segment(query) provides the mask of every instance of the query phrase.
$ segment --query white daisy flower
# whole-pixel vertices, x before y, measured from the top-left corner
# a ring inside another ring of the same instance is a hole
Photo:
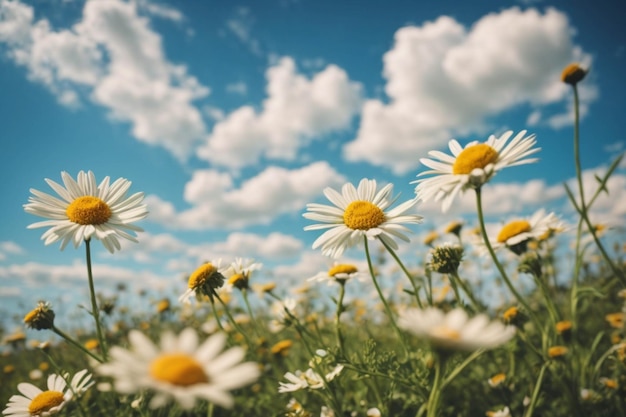
[[[327,282],[330,285],[336,282],[345,282],[352,279],[356,279],[362,282],[367,279],[368,274],[359,271],[355,265],[351,264],[334,263],[332,267],[327,271],[320,272],[312,277],[307,279],[307,281]]]
[[[435,159],[422,158],[419,162],[432,169],[421,173],[417,176],[432,174],[432,177],[416,180],[411,183],[417,183],[415,191],[419,199],[423,201],[434,199],[434,201],[442,201],[442,211],[446,212],[457,194],[469,188],[479,188],[488,181],[501,169],[508,167],[536,162],[538,158],[526,158],[541,149],[532,147],[536,144],[535,135],[525,136],[527,132],[523,129],[506,145],[513,132],[509,130],[498,138],[492,134],[485,143],[471,142],[463,148],[455,139],[451,140],[448,145],[452,155],[446,154],[440,151],[431,151],[427,154]]]
[[[109,352],[110,362],[99,365],[95,370],[99,373],[113,378],[115,391],[124,394],[138,393],[145,389],[156,392],[149,403],[151,409],[159,408],[167,404],[170,399],[174,399],[184,409],[191,409],[199,398],[227,408],[232,408],[234,400],[229,391],[245,386],[258,379],[260,372],[258,365],[253,362],[241,363],[246,351],[240,347],[234,347],[222,353],[226,340],[226,335],[221,332],[214,334],[199,346],[198,336],[194,329],[186,328],[177,336],[170,332],[163,332],[158,347],[140,331],[132,330],[129,334],[130,350],[115,346]]]
[[[132,224],[145,218],[148,213],[147,206],[142,203],[144,194],[140,192],[127,197],[126,193],[131,186],[131,182],[121,177],[111,184],[108,175],[98,186],[93,172],[80,171],[76,181],[66,172],[61,173],[65,187],[49,179],[44,180],[62,198],[60,199],[34,189],[30,190],[33,195],[23,209],[28,213],[49,219],[29,225],[29,229],[44,227],[51,227],[41,237],[46,245],[61,240],[62,251],[71,240],[76,248],[84,240],[88,240],[94,237],[102,242],[106,249],[111,253],[121,248],[119,241],[121,238],[137,242],[135,233],[144,230]]]
[[[185,304],[190,304],[190,298],[194,297],[197,298],[202,295],[213,297],[213,291],[222,287],[224,283],[224,278],[223,274],[226,268],[221,268],[221,259],[217,259],[205,263],[200,266],[189,276],[188,283],[188,287],[184,293],[179,298],[179,302],[183,302]]]
[[[323,193],[335,206],[331,206],[313,203],[307,204],[307,212],[302,215],[307,219],[322,222],[318,224],[307,226],[303,230],[312,230],[329,229],[320,236],[313,244],[313,249],[321,247],[323,254],[336,258],[342,255],[345,250],[362,241],[364,235],[370,239],[379,238],[394,249],[398,248],[394,238],[398,238],[408,242],[409,238],[404,233],[411,231],[402,223],[421,223],[422,216],[407,213],[418,203],[418,199],[409,200],[389,211],[385,212],[398,198],[392,198],[393,184],[388,184],[378,191],[376,180],[362,179],[356,189],[352,183],[347,183],[342,187],[341,194],[332,188],[326,188]]]
[[[251,259],[236,258],[225,270],[223,274],[226,280],[228,287],[233,287],[241,289],[249,289],[249,279],[252,271],[259,270],[263,267],[262,263],[258,263]]]
[[[398,326],[420,337],[428,339],[433,346],[444,349],[472,351],[483,348],[493,348],[503,344],[510,340],[515,335],[515,327],[505,325],[499,321],[490,321],[486,315],[482,314],[469,318],[466,312],[460,308],[454,309],[447,313],[433,307],[424,309],[410,308],[400,313]]]
[[[506,247],[510,248],[513,252],[518,253],[524,252],[525,248],[519,248],[532,239],[538,240],[551,230],[557,228],[560,222],[557,216],[553,213],[546,214],[545,210],[541,209],[528,218],[520,218],[510,221],[500,228],[497,234],[489,237],[491,245],[495,249]]]
[[[69,387],[66,382],[69,377],[69,373],[64,376],[53,374],[49,375],[47,381],[47,390],[43,391],[34,385],[29,383],[22,383],[18,384],[17,389],[24,395],[14,395],[10,398],[6,409],[1,413],[8,417],[44,417],[51,416],[60,412],[73,398],[78,397],[88,390],[95,382],[91,380],[92,376],[86,369],[75,374],[71,380]]]
[[[304,372],[298,370],[294,372],[296,373],[288,372],[283,376],[290,382],[279,382],[279,387],[278,392],[280,393],[297,391],[303,389],[320,389],[324,387],[324,381],[321,375],[315,372],[311,367]],[[336,378],[343,369],[343,365],[338,365],[333,368],[333,370],[325,375],[326,382],[329,382]]]

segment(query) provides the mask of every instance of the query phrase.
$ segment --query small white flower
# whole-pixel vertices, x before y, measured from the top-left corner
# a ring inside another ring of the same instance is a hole
[[[230,265],[226,267],[223,273],[226,280],[226,287],[231,288],[235,287],[241,289],[248,289],[250,276],[253,271],[262,269],[262,263],[255,262],[251,259],[236,258]]]
[[[486,315],[482,314],[469,318],[466,312],[460,308],[454,309],[447,313],[433,307],[424,309],[410,308],[402,312],[397,323],[400,327],[420,337],[428,339],[433,346],[445,349],[456,350],[466,350],[470,351],[484,348],[489,349],[503,344],[510,340],[515,334],[515,327],[505,325],[498,321],[490,321]]]
[[[414,181],[417,185],[415,191],[419,199],[426,201],[433,199],[435,201],[442,201],[442,212],[447,211],[456,195],[470,188],[479,188],[486,183],[500,170],[508,167],[536,162],[537,158],[526,158],[541,149],[532,147],[536,144],[535,135],[525,136],[527,132],[523,129],[507,144],[508,139],[512,136],[513,132],[509,131],[497,138],[492,134],[485,143],[471,142],[463,148],[456,140],[450,140],[449,146],[452,156],[439,151],[429,151],[429,156],[435,159],[422,158],[419,162],[432,169],[419,174],[418,176],[432,174],[431,177]]]
[[[28,228],[51,227],[41,237],[46,245],[61,240],[61,251],[71,240],[76,248],[83,241],[94,237],[102,242],[106,249],[110,252],[121,249],[120,238],[137,242],[134,232],[144,231],[132,223],[144,219],[148,213],[147,206],[143,202],[144,193],[136,193],[127,198],[126,194],[132,183],[121,177],[111,184],[108,175],[98,186],[93,172],[80,171],[76,181],[66,172],[61,173],[65,187],[49,179],[44,180],[62,198],[60,199],[34,189],[30,190],[33,195],[23,209],[28,213],[49,219],[29,225]]]
[[[394,202],[397,198],[392,198],[393,184],[388,184],[378,191],[376,180],[362,179],[356,189],[353,184],[348,183],[343,186],[341,194],[332,188],[326,188],[323,193],[335,206],[312,203],[307,205],[308,212],[302,216],[320,223],[304,227],[304,230],[316,230],[329,229],[316,239],[313,245],[313,249],[321,247],[323,254],[335,258],[340,257],[345,250],[363,241],[363,236],[369,239],[378,238],[394,249],[399,248],[394,238],[410,242],[405,233],[411,231],[403,224],[417,224],[422,222],[422,216],[407,213],[418,203],[417,199],[406,201],[392,210],[386,211]]]
[[[69,374],[65,374],[65,378],[60,375],[54,374],[49,375],[47,382],[47,390],[43,391],[34,385],[27,383],[20,383],[17,387],[22,395],[14,395],[10,398],[6,408],[2,414],[8,417],[47,417],[59,413],[75,396],[78,397],[88,390],[95,383],[91,380],[92,376],[86,369],[75,374],[71,380],[69,387],[65,380],[69,378]]]
[[[294,372],[296,373],[288,372],[283,376],[290,382],[287,383],[283,382],[279,382],[279,387],[278,392],[280,393],[297,391],[303,389],[319,389],[324,388],[324,381],[321,375],[315,372],[311,367],[304,372],[298,370]],[[329,382],[336,378],[343,369],[343,365],[337,365],[331,372],[325,375],[326,382]]]
[[[115,346],[110,349],[110,362],[99,365],[96,369],[97,373],[114,378],[114,387],[117,392],[124,394],[138,393],[145,389],[151,390],[155,392],[148,406],[153,409],[165,406],[173,398],[183,408],[188,410],[193,407],[197,399],[203,399],[230,409],[233,405],[233,398],[229,391],[250,384],[258,378],[260,373],[258,365],[252,362],[241,363],[245,355],[244,348],[234,347],[222,352],[226,342],[225,333],[216,333],[199,345],[197,333],[191,328],[186,328],[177,336],[170,332],[163,332],[158,347],[141,332],[134,330],[129,333],[130,350]]]
[[[334,263],[332,267],[327,271],[323,271],[306,280],[309,281],[326,282],[330,285],[337,282],[346,282],[349,280],[356,279],[362,282],[366,280],[368,276],[368,274],[359,271],[355,265],[349,264]]]
[[[369,417],[381,417],[381,412],[378,408],[374,407],[375,408],[369,408],[366,413],[366,416]]]
[[[540,209],[533,214],[530,218],[520,218],[510,221],[500,228],[498,234],[489,238],[493,248],[498,249],[504,247],[510,248],[528,241],[532,239],[539,239],[551,230],[560,225],[560,221],[554,213],[550,213],[546,214],[544,209]]]

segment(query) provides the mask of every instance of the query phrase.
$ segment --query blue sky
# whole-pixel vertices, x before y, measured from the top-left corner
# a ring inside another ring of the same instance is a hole
[[[60,180],[60,171],[92,170],[98,179],[124,177],[134,182],[131,191],[144,191],[151,214],[143,223],[139,241],[110,256],[99,242],[93,245],[97,289],[114,295],[116,282],[124,282],[134,291],[143,288],[174,299],[186,289],[183,277],[207,259],[254,258],[266,265],[258,281],[275,280],[286,290],[329,266],[331,261],[309,248],[318,234],[301,230],[309,223],[301,217],[307,202],[324,202],[322,190],[366,177],[393,184],[403,200],[413,197],[412,181],[423,169],[418,162],[429,150],[446,149],[448,140],[484,140],[492,133],[525,129],[537,135],[540,163],[504,170],[485,189],[486,213],[494,224],[544,208],[554,211],[565,220],[573,218],[562,184],[573,179],[571,91],[558,81],[562,67],[575,60],[592,69],[580,88],[582,107],[582,162],[588,189],[594,186],[593,173],[601,172],[626,146],[621,115],[625,106],[626,31],[614,5],[577,1],[389,1],[338,2],[327,0],[207,1],[96,0],[84,1],[0,1],[0,122],[2,180],[0,191],[0,311],[21,316],[41,298],[63,304],[64,315],[77,312],[72,306],[87,302],[83,247],[60,252],[58,245],[43,246],[40,230],[25,229],[38,219],[23,212],[31,188],[52,193],[43,179]],[[466,195],[444,216],[437,203],[425,202],[417,209],[426,222],[414,229],[414,243],[401,247],[401,253],[414,258],[424,255],[423,235],[456,219],[476,221],[472,195]],[[594,217],[620,226],[626,217],[626,166],[623,162],[609,186],[612,193],[597,204]],[[344,260],[363,262],[362,252],[353,250]]]

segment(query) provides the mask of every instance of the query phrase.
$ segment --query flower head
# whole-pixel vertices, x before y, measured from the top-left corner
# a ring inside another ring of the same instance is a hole
[[[558,217],[553,213],[546,214],[545,210],[541,209],[536,211],[533,215],[527,218],[517,218],[508,222],[501,227],[496,235],[488,237],[494,249],[499,249],[505,247],[519,255],[527,251],[527,242],[538,239],[544,235],[553,225],[559,222]]]
[[[314,390],[324,388],[324,381],[329,382],[333,380],[343,369],[343,365],[336,365],[330,372],[326,374],[324,380],[322,376],[311,368],[310,368],[303,372],[299,370],[295,371],[295,373],[288,372],[283,376],[290,382],[279,382],[279,387],[278,392],[280,393],[291,392],[306,389]]]
[[[197,399],[204,399],[230,409],[233,404],[233,398],[229,391],[250,384],[259,377],[259,369],[256,363],[250,362],[241,363],[246,352],[240,347],[234,347],[222,353],[226,340],[226,335],[220,332],[213,335],[199,345],[197,333],[191,328],[186,328],[177,336],[169,332],[162,333],[158,347],[140,331],[132,330],[129,334],[130,350],[115,346],[110,349],[110,362],[97,366],[96,372],[113,378],[115,390],[124,394],[136,393],[146,389],[154,391],[155,395],[148,405],[153,409],[165,406],[170,399],[175,399],[185,410],[193,407]]]
[[[61,199],[34,189],[30,190],[33,195],[24,206],[25,212],[49,219],[29,225],[28,228],[51,227],[41,237],[46,245],[61,240],[62,251],[71,240],[76,248],[84,240],[88,240],[94,237],[102,242],[106,249],[111,253],[121,248],[119,241],[121,238],[136,242],[135,232],[144,231],[133,223],[145,218],[148,214],[147,207],[143,202],[144,193],[136,193],[127,198],[127,192],[132,183],[121,177],[111,184],[108,176],[98,185],[93,173],[80,171],[76,181],[66,172],[61,173],[65,187],[47,178],[46,183],[59,195]]]
[[[330,284],[335,282],[344,283],[354,278],[361,280],[366,279],[366,274],[359,271],[356,265],[344,263],[334,263],[332,267],[327,271],[323,271],[308,279],[308,281],[326,281]]]
[[[432,174],[431,177],[414,181],[417,185],[415,191],[419,199],[426,201],[433,199],[437,201],[442,201],[442,211],[446,212],[457,194],[471,188],[479,188],[488,181],[500,170],[508,167],[536,162],[537,158],[526,158],[541,149],[532,147],[536,144],[535,135],[525,136],[527,132],[523,130],[516,135],[507,145],[507,142],[514,132],[509,131],[497,138],[492,134],[485,143],[472,142],[463,147],[455,140],[450,140],[449,146],[452,156],[439,151],[430,151],[428,155],[435,159],[421,158],[420,162],[431,169],[420,174],[418,176]]]
[[[347,183],[342,187],[341,194],[332,188],[326,188],[323,193],[335,206],[331,206],[312,203],[307,205],[308,212],[302,215],[307,219],[322,222],[318,224],[307,226],[303,230],[312,230],[329,229],[320,236],[313,244],[313,249],[321,247],[323,254],[336,258],[342,255],[345,250],[362,241],[363,237],[372,238],[378,238],[394,249],[399,248],[393,237],[409,242],[409,238],[404,234],[410,230],[402,223],[421,224],[422,216],[407,213],[418,203],[417,199],[406,201],[392,210],[386,211],[398,197],[392,199],[393,185],[389,184],[378,190],[376,180],[362,179],[356,189],[352,183]]]
[[[584,79],[588,71],[584,69],[577,63],[571,63],[564,68],[561,75],[561,81],[568,84],[572,85],[576,85],[576,84]]]
[[[92,375],[85,369],[75,374],[71,380],[69,387],[66,382],[69,377],[69,373],[64,376],[53,374],[49,375],[47,382],[47,390],[43,391],[34,385],[29,383],[20,383],[17,387],[22,395],[14,395],[10,398],[6,408],[2,414],[8,417],[46,417],[59,413],[75,396],[80,396],[90,388],[95,382],[91,381]]]
[[[498,321],[490,321],[488,317],[483,314],[470,318],[463,309],[457,308],[445,313],[439,309],[431,307],[424,309],[410,308],[401,313],[398,324],[402,328],[420,337],[427,338],[434,347],[446,350],[476,350],[482,348],[494,348],[509,341],[515,335],[515,327],[505,325]]]
[[[457,271],[463,256],[463,247],[457,244],[445,243],[430,250],[430,259],[428,266],[434,271],[440,273],[452,273]]]
[[[565,346],[559,345],[549,347],[547,353],[549,357],[554,359],[562,357],[568,353],[568,348]]]
[[[196,269],[189,277],[187,290],[179,297],[179,301],[186,303],[189,303],[189,299],[194,296],[199,299],[202,295],[210,297],[212,299],[215,290],[223,286],[225,279],[223,275],[224,269],[221,268],[221,259],[205,263]]]
[[[252,271],[258,270],[262,268],[262,264],[254,262],[253,260],[249,259],[236,258],[224,272],[225,279],[226,279],[229,286],[237,288],[241,290],[249,288],[249,279]]]
[[[38,330],[47,329],[51,329],[54,324],[55,313],[50,307],[50,303],[42,301],[40,301],[35,309],[26,314],[23,320],[27,327]]]

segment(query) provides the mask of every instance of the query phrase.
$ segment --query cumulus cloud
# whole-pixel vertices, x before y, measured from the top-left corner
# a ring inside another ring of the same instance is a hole
[[[254,21],[250,9],[243,7],[238,7],[234,17],[226,21],[226,26],[231,33],[255,55],[261,56],[263,53],[260,42],[252,36],[251,32]]]
[[[19,255],[24,253],[24,249],[16,243],[11,241],[0,241],[0,261],[6,260],[9,256]]]
[[[361,122],[356,138],[344,147],[344,156],[350,161],[366,161],[376,165],[389,167],[396,173],[401,174],[416,166],[419,158],[429,150],[439,148],[455,135],[485,134],[489,117],[506,111],[524,103],[533,108],[531,120],[539,124],[537,109],[550,104],[558,104],[567,99],[569,91],[566,85],[560,82],[560,73],[565,65],[573,61],[579,61],[589,65],[591,58],[572,42],[573,30],[564,13],[548,8],[543,15],[535,9],[522,10],[515,7],[510,9],[484,16],[468,29],[450,17],[444,16],[420,26],[407,26],[396,31],[393,48],[384,55],[385,92],[389,99],[388,103],[375,99],[366,101],[363,108]],[[595,89],[591,86],[586,94],[587,102],[595,97]],[[563,124],[558,119],[546,122],[555,126]]]
[[[25,67],[31,80],[41,83],[54,93],[62,104],[74,106],[79,104],[82,91],[88,90],[90,99],[108,109],[111,119],[130,122],[133,135],[139,140],[164,147],[181,159],[188,156],[192,147],[205,133],[205,126],[199,111],[192,102],[207,95],[210,90],[188,74],[185,66],[171,64],[165,56],[160,36],[150,28],[149,19],[138,15],[137,4],[118,0],[85,2],[81,20],[69,29],[54,30],[47,19],[34,20],[34,8],[19,1],[0,0],[0,43],[7,44],[7,55],[18,64]],[[140,5],[155,14],[175,20],[180,18],[174,9],[142,1]]]
[[[193,205],[190,209],[179,211],[169,202],[165,201],[154,195],[148,196],[146,200],[151,214],[150,219],[166,227],[183,229],[204,230],[213,228],[232,229],[251,225],[266,224],[281,215],[302,210],[306,203],[316,198],[326,186],[337,186],[345,182],[345,178],[334,170],[326,161],[312,163],[300,168],[291,170],[274,166],[269,166],[256,176],[246,180],[236,187],[231,175],[212,170],[203,170],[195,172],[191,180],[185,186],[184,199]]]
[[[272,159],[293,160],[296,156],[297,152],[307,141],[335,130],[348,128],[361,103],[361,84],[350,81],[345,71],[335,65],[329,65],[310,79],[296,72],[296,66],[294,60],[286,57],[281,59],[266,71],[268,96],[259,113],[251,106],[243,106],[229,114],[215,125],[204,146],[199,149],[198,156],[216,165],[237,169],[256,162],[263,156]]]
[[[211,244],[199,251],[191,251],[206,257],[206,253],[211,253],[212,257],[216,257],[228,259],[233,259],[237,257],[261,259],[280,260],[288,259],[296,256],[301,252],[303,245],[302,241],[292,236],[276,232],[271,233],[266,236],[250,233],[235,232],[230,234],[224,242]]]

